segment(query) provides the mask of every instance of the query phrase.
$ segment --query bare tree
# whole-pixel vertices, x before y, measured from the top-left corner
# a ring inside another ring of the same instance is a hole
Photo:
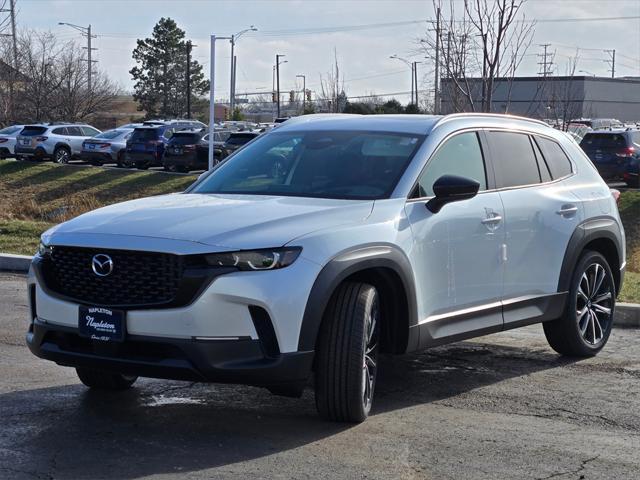
[[[498,78],[506,89],[506,97],[505,111],[509,108],[513,80],[517,71],[531,42],[534,31],[535,23],[526,20],[522,7],[526,0],[465,0],[461,10],[456,9],[456,0],[449,0],[445,15],[432,24],[440,26],[430,31],[426,38],[421,39],[421,44],[431,58],[436,61],[434,51],[440,52],[438,61],[446,81],[443,86],[443,91],[452,111],[491,111]],[[433,0],[435,12],[443,12],[443,0]]]
[[[334,65],[325,78],[321,73],[320,78],[320,92],[318,96],[320,103],[320,108],[324,109],[330,112],[340,113],[346,104],[346,94],[344,88],[344,78],[341,74],[338,62],[336,49],[334,47]]]
[[[571,120],[580,116],[581,112],[582,103],[578,89],[574,79],[579,59],[579,50],[576,50],[576,55],[568,58],[564,80],[561,78],[556,78],[553,82],[548,98],[548,110],[553,114],[553,118],[560,121],[559,127],[564,131],[568,131],[568,125]]]

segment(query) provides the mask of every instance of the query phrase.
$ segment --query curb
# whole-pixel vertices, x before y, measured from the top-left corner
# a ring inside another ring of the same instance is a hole
[[[640,304],[620,302],[616,304],[614,323],[615,326],[621,327],[640,328]],[[19,255],[0,253],[0,271],[5,271],[27,273],[29,269],[32,258],[31,256]]]
[[[637,304],[620,302],[616,304],[615,311],[614,325],[622,327],[640,328],[640,304]]]
[[[0,271],[4,271],[21,272],[25,273],[29,271],[30,264],[32,260],[32,256],[19,255],[3,253],[0,253]]]

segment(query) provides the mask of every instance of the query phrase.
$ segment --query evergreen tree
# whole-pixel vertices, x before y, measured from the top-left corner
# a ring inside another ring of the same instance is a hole
[[[184,31],[178,27],[174,20],[162,17],[154,27],[151,38],[138,39],[136,47],[133,51],[133,58],[138,63],[130,72],[135,83],[134,88],[134,98],[139,104],[138,109],[147,112],[147,118],[156,117],[184,117],[187,113],[187,44]],[[192,106],[195,111],[195,104],[203,102],[199,97],[209,91],[209,81],[205,79],[201,65],[192,58],[190,64],[190,70]]]

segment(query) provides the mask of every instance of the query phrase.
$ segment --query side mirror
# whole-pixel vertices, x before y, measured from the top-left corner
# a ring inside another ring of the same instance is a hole
[[[443,175],[436,180],[433,186],[435,197],[430,200],[426,205],[427,209],[433,213],[438,213],[445,204],[458,201],[470,199],[477,195],[480,185],[477,181],[469,178],[452,175]]]

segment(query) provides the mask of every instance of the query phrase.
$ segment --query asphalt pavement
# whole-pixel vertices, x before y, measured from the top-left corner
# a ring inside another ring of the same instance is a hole
[[[372,416],[358,426],[325,422],[316,416],[312,391],[308,389],[301,400],[277,397],[260,388],[142,379],[128,392],[113,394],[91,392],[80,384],[73,371],[33,357],[24,344],[27,310],[24,276],[0,273],[0,478],[9,479],[267,478],[418,479],[640,479],[640,330],[616,328],[605,350],[596,358],[578,361],[561,358],[548,348],[539,325],[427,350],[419,354],[382,358]]]

